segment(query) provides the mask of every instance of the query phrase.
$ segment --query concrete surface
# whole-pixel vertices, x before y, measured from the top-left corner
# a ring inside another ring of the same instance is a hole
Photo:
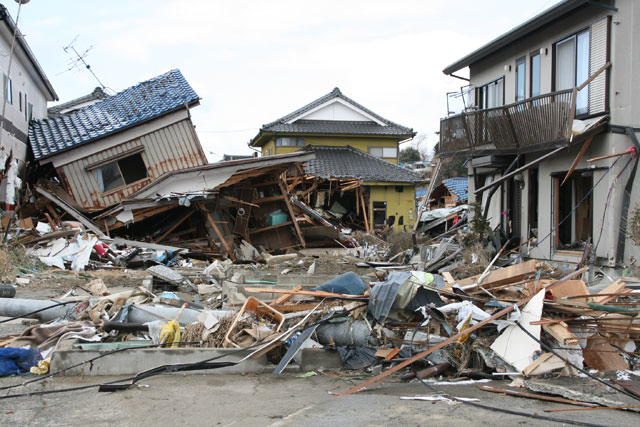
[[[430,425],[459,427],[465,425],[481,426],[554,425],[553,422],[489,411],[461,404],[400,400],[400,396],[433,395],[432,391],[417,382],[405,383],[393,380],[376,384],[366,391],[340,398],[334,396],[364,379],[333,376],[328,372],[301,379],[292,374],[272,375],[210,375],[184,374],[165,375],[144,379],[140,384],[125,391],[109,393],[99,393],[96,388],[70,392],[2,400],[0,404],[0,425],[7,426],[196,426],[323,426],[407,426]],[[458,397],[477,397],[482,404],[601,425],[638,425],[638,414],[611,410],[544,413],[544,409],[567,408],[571,406],[495,394],[481,391],[474,385],[449,385],[436,387]],[[97,378],[58,377],[24,387],[2,391],[2,394],[73,387],[96,383]],[[1,386],[21,383],[25,378],[14,377],[1,380]],[[495,381],[487,384],[506,388],[508,383]],[[103,377],[102,382],[114,379]]]
[[[162,365],[199,362],[223,355],[228,354],[228,356],[214,361],[237,362],[251,352],[247,351],[238,352],[234,349],[192,348],[147,348],[145,349],[130,349],[126,351],[111,354],[107,356],[66,371],[64,375],[108,376],[113,375],[133,375]],[[61,350],[54,353],[51,363],[52,372],[62,370],[109,352],[96,350]],[[256,359],[250,359],[238,365],[198,372],[209,374],[233,374],[270,372],[274,367],[267,364],[266,355]]]

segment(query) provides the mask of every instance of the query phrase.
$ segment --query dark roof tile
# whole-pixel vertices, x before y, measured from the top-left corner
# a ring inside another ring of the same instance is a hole
[[[199,101],[199,97],[186,81],[179,70],[173,70],[167,73],[136,85],[96,103],[69,113],[46,119],[31,121],[29,128],[29,141],[36,159],[41,159],[136,125],[150,119],[158,117],[183,106]]]
[[[382,182],[415,183],[424,181],[420,175],[410,170],[363,152],[350,146],[316,146],[310,145],[304,147],[303,150],[315,152],[317,158],[304,164],[305,172],[321,178],[341,178],[358,179],[369,182],[377,181]]]

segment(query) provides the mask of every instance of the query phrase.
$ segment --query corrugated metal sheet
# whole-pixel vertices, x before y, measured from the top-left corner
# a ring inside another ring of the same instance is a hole
[[[58,173],[68,191],[81,206],[88,210],[99,210],[115,204],[139,190],[165,173],[206,164],[206,160],[189,119],[185,119],[115,147],[105,150],[58,168]],[[147,169],[147,178],[102,194],[95,172],[86,170],[86,167],[97,162],[109,159],[141,146],[145,148],[141,155]]]
[[[608,42],[608,28],[609,18],[604,18],[592,24],[590,35],[590,76],[606,64],[607,60]],[[606,111],[606,86],[608,69],[593,80],[589,85],[589,110],[590,114],[598,114]]]

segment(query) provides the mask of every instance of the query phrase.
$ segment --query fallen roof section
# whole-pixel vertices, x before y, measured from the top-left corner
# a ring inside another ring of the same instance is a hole
[[[424,180],[422,176],[410,170],[376,157],[350,146],[306,146],[303,150],[316,152],[316,159],[305,163],[304,167],[306,173],[322,178],[353,178],[368,182],[418,183]]]
[[[178,109],[197,104],[200,98],[187,82],[179,70],[175,69],[122,91],[115,95],[93,104],[54,118],[31,121],[29,128],[29,141],[36,159],[43,159],[83,144],[88,143],[161,116]]]

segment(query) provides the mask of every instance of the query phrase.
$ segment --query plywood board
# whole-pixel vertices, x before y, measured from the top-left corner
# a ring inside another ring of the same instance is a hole
[[[563,298],[575,296],[580,295],[587,295],[590,293],[587,286],[585,282],[581,280],[570,280],[556,287],[550,292],[556,298]]]
[[[501,358],[512,366],[521,373],[533,362],[533,355],[540,350],[540,345],[523,331],[516,325],[512,325],[507,327],[495,341],[490,348]],[[545,290],[541,290],[524,306],[521,312],[521,318],[519,322],[535,337],[539,339],[541,327],[538,325],[531,325],[530,322],[540,320],[543,306]]]
[[[490,289],[491,287],[516,282],[521,280],[528,275],[536,272],[536,260],[530,260],[523,263],[497,269],[489,273],[484,281],[483,280],[482,286],[487,289]],[[469,278],[463,279],[456,282],[462,287],[473,285],[480,276],[475,276]]]
[[[620,370],[630,369],[627,363],[619,354],[616,349],[605,340],[593,339],[589,339],[583,353],[585,364],[590,367],[601,371]]]

